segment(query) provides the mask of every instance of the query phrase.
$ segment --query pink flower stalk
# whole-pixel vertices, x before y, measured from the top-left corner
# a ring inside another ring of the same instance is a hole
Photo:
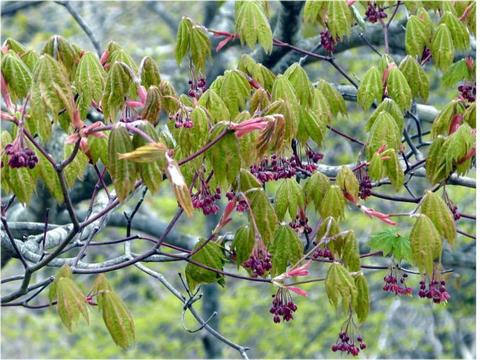
[[[383,222],[390,225],[395,226],[396,224],[397,223],[392,220],[391,220],[389,215],[387,214],[382,213],[371,208],[366,207],[362,205],[360,205],[360,209],[368,216],[377,218]]]
[[[141,101],[143,107],[146,102],[147,94],[147,92],[144,86],[142,85],[141,85],[137,87],[137,94]]]
[[[127,106],[134,108],[139,107],[143,107],[144,105],[144,103],[139,101],[129,100],[126,101]]]
[[[105,65],[109,57],[109,53],[106,49],[102,54],[100,59],[100,63],[102,64],[103,67]]]
[[[286,273],[286,277],[306,276],[310,274],[309,273],[308,269],[313,261],[309,260],[303,265],[295,268],[287,272]]]
[[[0,72],[0,87],[3,99],[4,99],[6,107],[10,110],[13,110],[13,107],[6,81],[2,74]]]
[[[307,297],[308,295],[308,293],[304,290],[297,287],[291,286],[286,286],[286,287],[288,290],[293,292],[300,296]]]
[[[223,214],[219,222],[214,231],[214,233],[215,233],[225,226],[232,220],[231,215],[235,209],[236,207],[237,202],[237,198],[235,197],[228,202],[226,206]]]
[[[229,128],[235,131],[235,135],[239,138],[253,131],[258,130],[264,130],[268,125],[270,123],[263,118],[254,118],[242,122],[238,124],[232,124]]]

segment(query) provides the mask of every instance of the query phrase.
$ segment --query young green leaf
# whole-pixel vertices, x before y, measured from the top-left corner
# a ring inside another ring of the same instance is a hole
[[[395,121],[398,127],[399,132],[402,132],[404,127],[404,116],[402,111],[396,102],[389,98],[385,98],[378,106],[373,113],[369,119],[366,125],[366,131],[370,131],[372,126],[375,122],[378,116],[384,111],[385,111],[391,115]]]
[[[129,92],[129,88],[133,83],[130,74],[124,66],[117,62],[111,66],[108,72],[102,100],[102,106],[104,114],[104,118],[108,121],[113,122],[117,112],[125,101],[125,98]]]
[[[453,44],[455,48],[461,50],[465,50],[469,49],[470,45],[470,40],[468,30],[466,25],[456,16],[449,11],[446,11],[440,20],[440,24],[446,24],[449,30],[452,37]]]
[[[32,81],[32,77],[30,69],[24,63],[15,53],[11,51],[2,57],[1,62],[1,72],[5,81],[6,81],[9,93],[13,101],[15,102],[26,97],[30,89]]]
[[[341,189],[338,185],[331,185],[327,191],[322,201],[320,209],[320,214],[322,217],[324,219],[331,216],[338,220],[344,217],[345,199],[343,193]]]
[[[326,193],[330,187],[330,182],[327,176],[320,172],[316,171],[311,175],[303,185],[304,197],[306,204],[313,203],[316,210],[319,211],[321,206],[322,201]]]
[[[258,41],[267,54],[272,51],[273,43],[273,36],[268,19],[257,1],[243,1],[239,3],[235,16],[235,28],[240,37],[240,41],[253,49]]]
[[[392,98],[399,106],[403,111],[409,110],[411,106],[412,102],[412,92],[406,78],[405,77],[398,67],[394,67],[388,75],[387,88],[388,96]]]
[[[404,75],[412,92],[413,97],[420,96],[424,101],[428,101],[429,89],[429,80],[424,70],[420,65],[414,58],[409,55],[407,55],[402,61],[399,66],[399,68]]]
[[[346,312],[350,305],[356,305],[356,302],[358,294],[355,284],[355,280],[345,267],[341,263],[335,262],[330,265],[325,282],[326,291],[330,302],[334,307],[337,307],[340,296],[342,299],[343,307]]]
[[[454,46],[452,36],[450,30],[446,24],[440,24],[437,29],[434,35],[431,46],[432,57],[436,66],[445,73],[453,62],[454,56]]]
[[[336,183],[341,189],[346,197],[352,200],[356,203],[358,200],[358,195],[360,187],[358,180],[356,176],[350,168],[346,166],[342,166],[336,177]]]
[[[429,217],[432,221],[439,232],[441,236],[447,239],[449,243],[453,245],[456,238],[456,228],[455,223],[452,212],[446,204],[440,197],[438,194],[430,191],[428,191],[424,197],[421,204],[421,213]]]
[[[284,73],[284,74],[290,82],[295,90],[296,96],[302,106],[310,106],[312,99],[313,93],[313,88],[305,71],[298,63],[293,63]]]
[[[357,96],[357,101],[360,106],[366,111],[371,106],[375,99],[379,102],[381,102],[383,95],[383,86],[382,82],[381,75],[377,67],[372,66],[367,72],[362,80],[358,89]]]
[[[303,208],[304,204],[303,192],[301,186],[293,179],[285,179],[281,180],[280,185],[277,190],[275,197],[275,211],[279,220],[283,220],[287,209],[291,219],[295,219],[299,208]]]
[[[369,244],[370,248],[375,251],[382,251],[384,256],[393,256],[399,263],[403,260],[410,262],[412,256],[409,238],[400,234],[397,229],[390,228],[388,229],[372,235]]]
[[[77,285],[73,281],[70,277],[61,277],[56,284],[57,310],[63,324],[71,331],[73,323],[77,321],[81,314],[88,324],[89,320],[88,311],[85,300],[85,296]]]
[[[226,70],[223,81],[220,90],[219,95],[221,96],[230,112],[230,117],[232,118],[236,116],[241,110],[243,110],[246,104],[246,101],[250,94],[250,86],[248,82],[244,76],[240,72],[233,70]]]
[[[404,179],[404,173],[396,153],[395,150],[390,148],[385,151],[381,154],[381,158],[387,158],[384,160],[382,160],[384,165],[384,172],[389,178],[395,190],[398,192],[403,185]]]
[[[347,115],[347,110],[345,102],[341,94],[331,85],[322,79],[318,83],[317,87],[327,100],[331,111],[335,116],[338,112],[344,115]]]
[[[269,250],[272,256],[272,267],[271,271],[272,277],[279,275],[285,272],[289,264],[292,265],[296,263],[303,256],[303,245],[296,233],[288,224],[281,224],[275,230],[273,242],[269,248]]]
[[[423,53],[424,49],[428,43],[429,37],[427,26],[418,16],[414,15],[409,17],[406,28],[405,39],[406,51],[408,55],[421,57]]]
[[[222,98],[212,89],[208,89],[205,93],[204,92],[197,103],[202,106],[208,111],[209,117],[214,124],[220,121],[224,121],[230,119],[230,115],[229,110],[226,105]]]
[[[97,57],[93,53],[87,52],[82,56],[76,71],[74,84],[79,96],[78,102],[81,118],[85,118],[93,100],[98,104],[102,98],[103,90],[105,86],[105,80],[106,74]]]
[[[133,318],[122,299],[113,291],[107,291],[102,294],[102,310],[104,322],[114,342],[123,349],[126,349],[135,343],[135,327]]]
[[[397,124],[392,116],[386,111],[382,111],[377,117],[370,130],[370,134],[367,147],[368,154],[370,160],[376,151],[385,144],[387,148],[391,148],[395,150],[399,150],[401,143],[400,132],[398,128]]]
[[[433,273],[434,261],[440,257],[442,248],[442,244],[439,232],[438,231],[433,223],[427,215],[419,214],[410,234],[410,241],[413,260],[415,264],[421,272],[426,272],[430,277]]]
[[[235,234],[234,239],[232,243],[232,247],[235,252],[237,266],[239,266],[245,262],[250,256],[254,247],[255,243],[255,235],[253,230],[250,226],[246,225],[239,228],[238,229]]]
[[[367,319],[370,307],[369,291],[368,287],[368,283],[365,276],[361,274],[355,277],[355,286],[357,290],[357,296],[355,305],[354,309],[357,316],[359,322],[363,322]]]
[[[261,189],[252,189],[247,194],[247,198],[254,218],[250,218],[251,226],[256,227],[265,245],[268,247],[273,239],[273,234],[278,220],[275,212],[264,190],[260,188]]]
[[[328,18],[328,28],[333,38],[341,38],[346,35],[350,35],[351,31],[352,24],[352,20],[353,16],[350,8],[345,0],[338,1],[329,1],[328,4],[327,14]]]
[[[142,60],[140,64],[139,72],[140,74],[141,83],[147,90],[151,86],[159,86],[161,81],[161,77],[156,62],[149,56],[145,56]]]

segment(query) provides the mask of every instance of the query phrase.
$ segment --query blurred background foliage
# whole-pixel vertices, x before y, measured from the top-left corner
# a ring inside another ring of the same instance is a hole
[[[114,345],[102,323],[100,313],[92,316],[90,327],[80,322],[71,334],[61,324],[55,309],[30,310],[16,307],[2,309],[1,352],[3,358],[201,358],[211,356],[237,358],[239,353],[221,344],[212,345],[205,332],[190,333],[184,330],[199,327],[188,315],[182,324],[182,305],[159,284],[133,268],[107,274],[125,300],[135,319],[137,338],[137,346],[125,352]],[[447,283],[452,300],[446,305],[435,305],[419,297],[399,298],[382,291],[385,270],[366,270],[371,292],[371,314],[360,330],[369,348],[359,356],[371,358],[475,358],[475,264],[460,262]],[[203,301],[211,301],[212,292],[219,295],[218,320],[220,332],[235,342],[251,348],[249,353],[252,358],[331,358],[339,355],[330,352],[330,346],[335,342],[344,318],[328,304],[323,284],[308,284],[309,298],[296,298],[298,309],[291,323],[273,324],[269,311],[273,289],[268,286],[242,282],[228,277],[225,289],[211,284]],[[173,56],[177,23],[183,15],[220,30],[232,30],[233,6],[232,1],[178,2],[128,2],[112,1],[92,2],[73,2],[75,8],[92,28],[103,47],[112,39],[117,42],[138,61],[147,54],[157,61],[163,78],[171,81],[179,93],[189,85],[187,68],[176,64]],[[54,34],[59,34],[85,49],[94,50],[84,33],[63,7],[52,2],[42,2],[13,11],[7,12],[16,2],[2,2],[2,41],[11,37],[40,52],[45,41]],[[360,149],[330,132],[321,151],[326,155],[322,163],[334,165],[349,163],[357,159]],[[377,58],[367,46],[339,53],[336,60],[358,81]],[[386,224],[370,219],[351,207],[342,228],[355,230],[364,251],[368,251],[368,241],[372,234],[385,229]],[[177,203],[165,185],[157,195],[147,197],[145,211],[167,222],[175,212]],[[335,127],[364,140],[366,136],[363,127],[370,114],[364,112],[354,103],[349,103],[349,116],[336,119]],[[237,45],[228,47],[218,55],[212,50],[213,59],[209,66],[210,74],[235,66],[240,55],[251,51]],[[456,88],[443,88],[439,72],[427,67],[432,89],[429,104],[439,108],[456,96]],[[448,195],[463,213],[475,214],[475,190],[448,186]],[[194,217],[180,222],[177,232],[203,236],[214,221],[208,221],[198,210]],[[344,83],[332,67],[320,62],[313,62],[305,66],[312,82],[321,78],[334,83]],[[381,200],[370,197],[365,205],[387,213],[411,211],[414,205]],[[184,264],[169,263],[148,265],[159,271],[181,289],[178,273],[183,271]],[[474,241],[459,235],[456,247],[450,251],[455,254],[467,251],[470,258],[475,251]],[[429,185],[420,178],[412,181],[415,194],[420,196]],[[409,218],[400,218],[398,230],[406,236],[413,223]],[[475,235],[475,222],[462,220],[458,224],[463,231]],[[2,270],[2,277],[19,273],[13,261]],[[120,230],[112,228],[102,234],[105,239],[121,235]],[[304,25],[303,34],[308,37],[318,34],[318,29]],[[78,279],[87,291],[93,280],[89,275]],[[409,276],[408,285],[418,290],[419,276]],[[327,265],[313,266],[313,273],[320,276],[325,273]],[[386,265],[389,259],[371,258],[367,264]],[[242,222],[239,215],[227,230],[232,230]],[[271,3],[271,16],[274,23],[277,3]],[[101,258],[108,254],[103,250],[96,255]],[[268,190],[274,191],[276,184],[268,184]],[[382,193],[389,193],[388,187],[382,187]],[[201,308],[201,301],[195,306]]]

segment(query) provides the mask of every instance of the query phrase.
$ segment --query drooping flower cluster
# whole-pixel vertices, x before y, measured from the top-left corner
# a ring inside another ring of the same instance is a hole
[[[437,303],[437,304],[449,301],[450,296],[446,288],[446,284],[444,280],[439,281],[433,278],[428,285],[428,291],[424,280],[420,281],[420,289],[418,294],[420,298],[425,298],[432,299],[433,303]]]
[[[371,196],[372,183],[368,175],[366,175],[362,177],[359,183],[360,187],[359,192],[359,197],[364,200]]]
[[[266,248],[262,240],[258,240],[249,258],[245,261],[243,265],[246,269],[250,269],[253,277],[261,277],[265,275],[272,267],[271,259],[271,255]]]
[[[379,7],[376,3],[372,2],[370,2],[366,11],[365,15],[367,20],[372,23],[375,23],[381,19],[383,19],[387,17],[387,15],[384,10],[383,8]]]
[[[333,261],[334,259],[333,253],[328,248],[324,247],[320,246],[322,247],[319,247],[313,251],[312,256],[314,259],[323,258]]]
[[[465,100],[469,102],[475,102],[476,96],[476,88],[475,84],[470,84],[464,83],[458,87],[458,91],[460,92],[460,98]]]
[[[246,200],[244,199],[237,198],[236,209],[236,211],[241,212],[243,212],[247,210],[248,208],[248,204]],[[227,191],[226,196],[229,201],[233,200],[236,196],[234,192],[232,190],[228,192]]]
[[[274,154],[269,158],[265,158],[257,165],[253,165],[250,167],[250,171],[257,179],[263,183],[270,181],[274,181],[295,176],[298,170],[302,170],[312,172],[316,169],[316,164],[305,164],[299,163],[295,157],[288,158],[281,158]]]
[[[385,284],[383,288],[384,291],[394,293],[395,295],[406,296],[411,296],[414,290],[406,285],[406,280],[409,274],[403,274],[399,280],[396,275],[395,276],[392,272],[384,277]]]
[[[197,80],[189,80],[189,84],[190,88],[187,93],[190,97],[199,99],[198,98],[208,89],[207,84],[205,78],[201,77]]]
[[[292,297],[288,289],[284,288],[279,288],[276,293],[277,294],[272,295],[273,300],[272,305],[270,309],[270,313],[273,314],[273,319],[274,323],[280,323],[282,320],[287,322],[293,319],[293,313],[297,310],[297,306],[293,301]]]
[[[25,167],[31,169],[35,167],[39,160],[34,151],[26,146],[25,147],[23,135],[21,133],[11,144],[7,144],[4,149],[7,156],[9,157],[8,164],[12,168],[20,168]]]
[[[193,207],[198,209],[202,209],[204,215],[216,214],[219,210],[219,206],[214,201],[221,199],[221,192],[220,188],[216,188],[215,193],[212,193],[207,185],[202,181],[201,189],[196,193],[192,195],[192,201]]]
[[[455,221],[459,220],[461,217],[461,212],[459,211],[457,206],[453,205],[452,206],[451,204],[450,209],[453,215]]]
[[[367,347],[361,336],[353,337],[355,336],[348,336],[347,331],[343,331],[339,333],[338,341],[330,348],[334,352],[338,352],[336,351],[344,352],[353,356],[357,356],[362,349],[363,351]],[[356,345],[356,341],[358,341],[358,346]]]
[[[336,42],[331,33],[327,30],[320,32],[320,37],[321,45],[326,51],[330,52],[334,52],[335,48]]]
[[[289,226],[297,232],[297,233],[302,234],[302,233],[309,234],[312,232],[312,228],[308,225],[308,219],[309,218],[304,215],[300,216],[301,215],[297,215],[295,219],[289,223]]]

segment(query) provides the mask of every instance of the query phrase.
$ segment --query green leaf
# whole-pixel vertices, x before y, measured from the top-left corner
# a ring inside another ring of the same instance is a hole
[[[468,124],[469,124],[471,128],[475,129],[476,127],[476,103],[473,103],[466,109],[463,115],[464,115],[464,121]]]
[[[272,51],[273,43],[273,37],[271,28],[267,18],[258,2],[254,1],[243,1],[239,3],[235,16],[235,25],[236,31],[239,35],[242,44],[246,43],[252,50],[258,42],[262,47],[266,53],[270,53]]]
[[[338,112],[346,116],[348,114],[345,102],[341,94],[331,85],[322,79],[318,83],[317,88],[327,100],[331,111],[335,116]]]
[[[258,179],[248,170],[244,169],[240,169],[239,180],[239,187],[240,191],[245,192],[253,188],[261,188],[262,186]]]
[[[247,98],[250,96],[250,86],[248,82],[245,78],[240,72],[233,70],[226,70],[221,86],[219,95],[221,96],[229,110],[231,118],[235,117],[239,112],[245,108]]]
[[[372,66],[367,72],[362,80],[358,89],[357,96],[357,101],[360,106],[366,111],[373,103],[376,98],[378,102],[381,102],[383,95],[383,86],[380,73],[377,67]]]
[[[390,148],[383,152],[379,157],[388,159],[383,160],[385,174],[388,176],[395,190],[398,192],[403,185],[404,179],[404,173],[402,169],[398,158],[395,150]]]
[[[296,233],[288,224],[282,224],[277,227],[274,234],[274,240],[269,249],[272,256],[272,268],[271,270],[272,278],[285,272],[288,265],[293,265],[300,260],[303,254],[303,245]]]
[[[275,212],[264,190],[262,189],[253,189],[246,193],[253,215],[253,220],[250,215],[250,219],[251,226],[255,228],[254,223],[262,239],[267,248],[273,239],[273,234],[278,220]]]
[[[455,115],[463,113],[464,109],[459,99],[455,99],[450,102],[444,106],[440,112],[434,120],[432,127],[432,136],[435,137],[441,134],[448,134],[450,130],[452,120]]]
[[[330,187],[330,182],[327,176],[320,172],[316,171],[306,181],[303,186],[304,194],[304,198],[306,203],[313,203],[316,210],[319,211],[324,197]]]
[[[56,298],[57,296],[57,285],[59,280],[64,277],[71,278],[72,276],[72,272],[70,267],[66,265],[63,265],[58,271],[55,276],[55,277],[54,281],[50,284],[48,298],[49,298],[49,302],[51,305]]]
[[[24,167],[20,168],[9,168],[7,173],[8,177],[8,184],[10,189],[15,195],[18,201],[23,204],[28,204],[35,190],[35,183],[34,174],[33,170]]]
[[[280,185],[277,190],[275,197],[275,211],[279,220],[283,220],[287,211],[287,209],[291,219],[295,219],[299,208],[303,208],[304,204],[303,192],[301,187],[292,177],[291,179],[284,179],[280,180]]]
[[[67,186],[71,188],[74,184],[76,179],[82,180],[89,161],[87,156],[79,149],[74,158],[65,168],[64,173],[65,178]],[[75,144],[64,144],[64,160],[69,159],[74,150]]]
[[[337,262],[333,262],[331,265],[327,273],[325,284],[327,295],[331,304],[335,307],[337,307],[340,297],[342,298],[343,307],[346,312],[350,305],[356,305],[357,296],[358,296],[354,278],[343,265]]]
[[[414,263],[418,268],[420,272],[426,272],[430,277],[433,273],[434,261],[440,257],[442,248],[442,244],[439,232],[438,231],[433,223],[427,215],[419,214],[410,234],[410,241]]]
[[[410,109],[412,102],[412,92],[408,83],[404,75],[398,67],[394,67],[388,75],[387,88],[388,96],[392,98],[399,106],[403,111]]]
[[[206,155],[214,171],[214,176],[218,184],[225,187],[233,183],[240,169],[240,159],[238,155],[239,151],[239,145],[238,140],[234,133],[231,132],[226,135],[218,142],[207,151]],[[215,138],[224,130],[224,126],[218,126],[210,135],[209,142]]]
[[[235,252],[237,266],[239,266],[245,262],[250,256],[253,250],[255,243],[255,235],[253,230],[250,226],[246,225],[239,228],[238,229],[235,234],[234,239],[232,243],[232,247]]]
[[[59,178],[53,166],[47,159],[40,151],[36,150],[36,155],[39,160],[37,166],[39,171],[39,175],[43,181],[50,194],[54,196],[55,200],[60,204],[62,204],[64,200],[63,194]]]
[[[205,71],[206,59],[211,56],[211,44],[207,34],[206,29],[202,26],[194,25],[191,30],[190,35],[190,43],[189,43],[192,61],[197,71],[203,72]]]
[[[102,294],[102,304],[103,320],[114,342],[123,349],[126,349],[135,343],[135,327],[133,318],[122,299],[113,291],[107,291]]]
[[[449,175],[446,168],[445,163],[445,159],[444,146],[446,139],[442,136],[437,136],[433,141],[430,147],[425,166],[427,179],[429,180],[431,184],[435,184],[446,178]]]
[[[150,86],[147,91],[147,95],[145,105],[142,111],[141,117],[149,122],[155,126],[158,122],[162,104],[162,95],[159,88],[156,86]]]
[[[306,143],[309,138],[313,140],[317,145],[321,146],[326,135],[328,119],[323,115],[318,117],[311,109],[300,108],[299,127],[298,126],[297,139],[302,143]]]
[[[214,123],[221,121],[225,121],[230,119],[229,109],[221,97],[212,89],[208,89],[198,100],[198,104],[204,107],[208,112],[210,120]]]
[[[80,55],[79,51],[68,41],[64,37],[57,35],[53,35],[48,41],[45,45],[42,52],[43,54],[47,54],[54,58],[59,62],[63,64],[69,75],[70,79],[73,79]]]
[[[124,66],[117,62],[111,66],[108,72],[102,100],[102,106],[104,114],[104,117],[107,121],[114,122],[116,114],[125,101],[125,98],[129,92],[129,88],[133,83],[129,72]]]
[[[358,244],[357,240],[353,231],[349,231],[347,235],[344,238],[344,242],[342,252],[342,260],[344,265],[351,271],[360,271],[360,257]]]
[[[424,70],[420,65],[414,58],[409,55],[407,55],[402,61],[399,66],[399,68],[404,75],[412,92],[413,97],[420,96],[424,101],[428,101],[429,89],[429,80]]]
[[[429,34],[427,29],[427,25],[416,15],[413,15],[409,17],[407,24],[405,36],[405,41],[406,51],[408,55],[421,57],[423,53],[424,49],[427,45],[429,40]]]
[[[328,28],[333,38],[341,38],[345,35],[350,35],[351,31],[352,23],[352,13],[350,8],[345,0],[339,1],[329,1],[327,10],[328,22]]]
[[[356,176],[350,168],[346,166],[342,166],[336,177],[336,184],[340,187],[344,194],[346,194],[350,197],[356,202],[358,201],[358,195],[360,187],[358,180]]]
[[[223,276],[214,271],[206,269],[196,265],[193,262],[199,263],[216,270],[222,270],[225,262],[225,259],[221,248],[217,243],[210,241],[205,245],[204,242],[208,240],[200,240],[194,247],[193,251],[201,247],[202,248],[191,257],[192,263],[190,263],[186,266],[185,273],[188,284],[191,291],[194,291],[197,285],[204,283],[223,282]]]
[[[105,80],[106,74],[98,59],[94,54],[87,52],[82,57],[76,71],[74,84],[79,96],[78,102],[81,118],[85,118],[90,107],[92,100],[99,104],[102,98],[103,90],[105,86]]]
[[[102,137],[88,136],[88,142],[89,154],[94,164],[101,160],[104,165],[108,163],[108,137],[109,133],[105,133],[106,137]]]
[[[405,260],[411,262],[412,253],[411,252],[410,242],[409,238],[400,234],[397,229],[390,228],[383,231],[375,234],[370,238],[369,244],[370,248],[375,251],[382,251],[384,257],[393,255],[393,257],[399,262]]]
[[[440,20],[440,24],[446,24],[449,30],[452,37],[453,44],[456,49],[462,50],[466,50],[470,48],[470,40],[468,30],[466,25],[462,22],[453,14],[449,11],[446,11]]]
[[[3,56],[2,55],[1,64],[1,71],[5,81],[6,81],[9,93],[13,101],[15,102],[26,97],[30,89],[32,78],[30,70],[18,56],[14,52],[10,52]]]
[[[151,86],[160,86],[161,77],[157,65],[154,60],[149,56],[145,56],[140,63],[140,67],[139,71],[141,80],[141,84],[147,89]]]
[[[447,70],[442,79],[443,85],[447,87],[451,87],[463,80],[469,78],[469,71],[467,67],[465,59],[464,58],[449,66],[448,70]]]
[[[429,191],[428,190],[422,201],[421,206],[421,213],[429,217],[432,221],[440,234],[442,236],[447,239],[449,243],[453,245],[455,241],[456,237],[456,228],[454,219],[452,213],[446,203],[442,200],[440,196],[433,192]]]
[[[404,116],[402,111],[396,102],[389,98],[385,98],[375,110],[369,119],[366,125],[366,131],[370,131],[372,126],[376,121],[377,118],[384,110],[392,116],[396,123],[399,131],[399,135],[403,131],[404,125]]]
[[[134,150],[133,145],[127,130],[121,126],[117,126],[110,132],[108,147],[108,163],[106,165],[112,179],[115,190],[120,201],[123,201],[134,187],[137,173],[136,172],[136,164],[127,160],[120,160],[117,155],[129,152]]]
[[[284,73],[284,74],[290,82],[295,90],[296,96],[302,106],[310,106],[312,100],[313,92],[313,88],[306,72],[299,63],[293,63]]]
[[[336,185],[331,185],[327,191],[322,201],[320,209],[320,214],[322,217],[324,219],[331,216],[338,220],[344,217],[345,199],[342,191],[340,187]]]
[[[192,28],[192,24],[191,20],[187,17],[182,17],[182,19],[179,23],[177,33],[177,39],[175,51],[175,55],[177,63],[180,64],[187,53],[189,49],[190,43],[190,33]]]
[[[401,143],[400,132],[394,118],[386,111],[382,111],[377,117],[370,130],[370,134],[367,147],[368,154],[369,159],[371,159],[374,153],[379,150],[380,146],[386,145],[387,149],[391,148],[395,150],[399,150]]]
[[[307,0],[305,3],[303,15],[305,21],[311,23],[315,23],[320,22],[321,18],[321,14],[323,10],[325,10],[328,3],[328,2],[324,1],[312,0]]]
[[[355,286],[357,290],[357,295],[355,308],[355,312],[359,321],[359,322],[363,322],[367,319],[369,311],[370,305],[368,283],[365,276],[362,274],[355,277]]]
[[[454,57],[454,46],[452,36],[450,31],[446,24],[440,24],[437,29],[434,35],[431,46],[432,57],[435,64],[438,68],[444,72],[446,72],[453,61]]]
[[[70,277],[60,277],[56,285],[57,307],[58,313],[63,324],[71,331],[73,323],[77,321],[81,314],[88,324],[89,320],[88,311],[85,300],[85,296],[77,285],[73,281]]]

